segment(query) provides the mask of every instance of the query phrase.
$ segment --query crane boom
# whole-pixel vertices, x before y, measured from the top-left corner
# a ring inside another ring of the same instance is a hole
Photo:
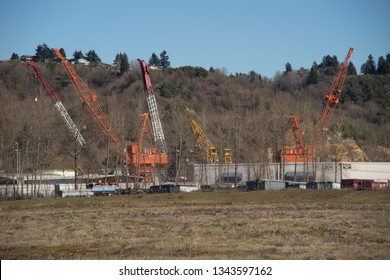
[[[285,163],[296,162],[312,162],[312,149],[310,145],[305,145],[300,128],[299,118],[294,115],[289,117],[289,121],[291,126],[291,130],[293,134],[294,138],[295,148],[285,147],[283,151],[283,160]]]
[[[200,126],[195,120],[191,120],[192,131],[197,137],[196,141],[198,146],[201,150],[204,150],[207,155],[207,163],[211,164],[218,163],[218,155],[217,150],[204,132]]]
[[[51,98],[52,102],[60,115],[63,119],[69,130],[77,142],[82,146],[86,144],[86,142],[78,129],[71,118],[64,106],[60,100],[58,95],[37,67],[33,61],[27,63],[27,65],[33,67],[35,73],[39,78],[43,85],[43,86],[48,94]]]
[[[126,158],[126,151],[123,145],[114,131],[106,115],[97,100],[96,94],[92,92],[90,88],[85,84],[76,72],[62,55],[57,48],[53,48],[57,56],[62,62],[68,76],[77,92],[81,98],[83,104],[85,104],[97,123],[103,131],[109,138],[109,139],[114,146],[117,154]]]
[[[350,48],[346,57],[345,58],[343,63],[331,85],[330,89],[325,93],[324,97],[325,101],[319,121],[318,128],[316,133],[312,144],[315,149],[324,131],[327,127],[335,109],[339,101],[341,94],[342,89],[345,81],[346,75],[347,70],[350,58],[354,50],[353,48]]]
[[[159,116],[158,111],[156,100],[151,82],[149,69],[145,61],[141,59],[138,59],[140,65],[145,94],[146,94],[147,104],[149,112],[150,120],[151,121],[154,138],[160,153],[168,153],[167,145],[165,139],[161,123]]]
[[[289,119],[291,126],[291,130],[292,130],[295,142],[297,148],[302,148],[304,147],[304,143],[300,129],[299,120],[297,116],[293,115],[294,116],[290,116]]]

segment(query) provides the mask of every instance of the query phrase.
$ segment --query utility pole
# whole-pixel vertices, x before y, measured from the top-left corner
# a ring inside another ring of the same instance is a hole
[[[20,182],[19,184],[20,178],[20,154],[19,145],[17,141],[16,143],[16,150],[15,148],[16,154],[16,176],[17,184],[17,188],[19,191]],[[23,194],[22,192],[21,194]]]
[[[78,190],[78,186],[77,173],[78,157],[77,148],[77,141],[74,141],[74,180],[75,190]]]

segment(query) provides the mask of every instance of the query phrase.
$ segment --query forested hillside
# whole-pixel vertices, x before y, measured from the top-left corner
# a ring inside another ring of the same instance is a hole
[[[151,71],[151,77],[168,146],[170,161],[183,169],[186,164],[201,161],[201,152],[194,146],[195,138],[191,130],[190,120],[195,118],[218,149],[232,148],[234,162],[268,162],[276,159],[282,147],[287,145],[294,146],[288,120],[289,115],[299,116],[306,143],[311,143],[321,111],[323,96],[330,86],[339,65],[337,57],[325,56],[320,64],[313,63],[311,69],[295,69],[287,62],[285,71],[276,74],[271,80],[253,71],[247,74],[228,75],[219,69],[205,69],[194,66],[160,69]],[[116,165],[116,155],[106,136],[96,124],[76,93],[61,64],[56,61],[35,63],[56,91],[88,144],[89,155],[76,144],[63,121],[54,108],[39,79],[34,79],[34,70],[23,62],[14,60],[0,62],[0,170],[14,173],[16,166],[16,142],[20,153],[21,171],[31,171],[45,169],[72,169],[76,165],[79,170],[86,172],[106,166],[110,169]],[[323,136],[320,157],[321,161],[349,160],[390,161],[390,77],[389,68],[390,58],[388,54],[382,64],[369,68],[369,60],[361,67],[362,75],[357,75],[354,65],[350,64],[341,102],[337,107],[329,128]],[[137,139],[140,125],[140,114],[147,111],[140,72],[136,65],[127,69],[94,63],[89,65],[74,64],[74,68],[95,93],[119,137],[127,144]],[[356,149],[355,142],[365,153],[358,156],[348,149]]]

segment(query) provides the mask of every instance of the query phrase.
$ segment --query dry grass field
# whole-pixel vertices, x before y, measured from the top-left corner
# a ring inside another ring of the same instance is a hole
[[[11,201],[0,201],[0,259],[7,259],[188,259],[380,259],[390,259],[390,190],[380,191],[328,190],[286,190],[282,191],[257,191],[253,192],[223,191],[121,196],[65,198],[58,199],[52,198]]]

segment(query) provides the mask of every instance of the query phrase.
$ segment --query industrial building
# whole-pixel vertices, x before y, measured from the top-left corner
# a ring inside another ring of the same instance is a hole
[[[247,181],[264,180],[283,180],[287,182],[330,182],[342,184],[344,180],[370,180],[387,184],[390,182],[390,162],[317,162],[315,163],[273,163],[267,164],[255,163],[251,164],[247,163],[233,164],[195,164],[189,167],[187,171],[187,177],[189,181],[193,181],[200,185],[206,185],[226,187],[231,187],[244,186]],[[236,177],[231,175],[236,173]]]
[[[307,164],[301,163],[287,163],[283,165],[279,163],[265,164],[256,163],[224,164],[198,164],[190,165],[187,169],[186,180],[179,182],[166,182],[175,185],[182,191],[190,191],[199,190],[203,185],[212,188],[227,188],[246,187],[253,188],[250,182],[258,182],[256,189],[265,190],[285,189],[281,186],[313,189],[363,188],[388,188],[390,181],[390,162],[335,162],[321,163]],[[95,195],[87,186],[92,183],[114,183],[123,190],[136,188],[135,184],[124,182],[119,176],[113,175],[78,176],[76,188],[74,172],[70,171],[52,171],[41,172],[38,177],[33,174],[23,174],[18,181],[16,174],[0,174],[0,196],[11,196],[17,194],[48,196],[54,196],[56,187],[60,190],[63,196],[80,196]],[[147,190],[153,185],[145,183],[140,187]]]

